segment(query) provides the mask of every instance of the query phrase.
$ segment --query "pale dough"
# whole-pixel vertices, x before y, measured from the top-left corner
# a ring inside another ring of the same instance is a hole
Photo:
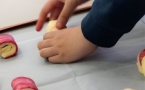
[[[24,90],[35,90],[30,88],[24,88],[26,89],[21,89]]]
[[[0,44],[0,53],[3,58],[9,57],[8,56],[13,55],[14,53],[16,53],[16,45],[12,43],[3,43],[3,44]],[[6,44],[7,46],[5,46]],[[5,47],[4,46],[5,46]],[[3,47],[4,47],[4,48]]]
[[[135,89],[128,88],[123,89],[126,90],[133,90]]]
[[[56,28],[56,24],[57,20],[53,20],[49,21],[49,22],[46,28],[46,32],[55,31],[60,29]]]

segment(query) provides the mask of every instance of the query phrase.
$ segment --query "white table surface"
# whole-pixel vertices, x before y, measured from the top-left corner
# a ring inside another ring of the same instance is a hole
[[[26,76],[32,78],[36,83],[39,89],[40,90],[123,90],[126,88],[131,88],[135,90],[145,90],[145,77],[138,72],[136,64],[136,59],[137,55],[141,50],[145,48],[145,24],[141,21],[139,21],[133,30],[129,33],[123,36],[115,46],[111,48],[100,48],[86,58],[78,62],[69,64],[52,64],[48,62],[46,62],[44,58],[39,57],[39,52],[37,48],[37,44],[42,38],[42,37],[45,32],[45,28],[40,32],[36,32],[35,29],[35,25],[32,25],[20,28],[13,29],[10,31],[3,32],[3,33],[7,33],[12,35],[15,39],[17,43],[19,48],[18,55],[15,57],[11,58],[7,60],[0,58],[0,90],[12,90],[11,85],[10,85],[13,78],[17,77],[18,76]],[[70,19],[68,25],[69,27],[77,25],[80,25],[80,23],[82,19],[86,14],[87,13],[83,13],[74,16]],[[43,27],[46,27],[46,23],[45,26]]]

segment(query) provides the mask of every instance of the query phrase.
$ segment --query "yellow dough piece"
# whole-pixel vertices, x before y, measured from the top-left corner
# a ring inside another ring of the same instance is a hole
[[[60,29],[56,28],[56,25],[55,27],[57,20],[52,20],[50,21],[49,22],[46,28],[46,32],[55,31]]]
[[[135,90],[131,88],[130,88],[126,88],[123,90]]]
[[[140,73],[143,74],[142,72],[142,68],[140,64],[139,57],[139,56],[141,52],[140,52],[137,57],[137,66]]]
[[[145,56],[142,61],[142,73],[145,77]]]
[[[12,43],[2,43],[4,44],[0,44],[0,53],[3,58],[5,58],[12,55],[16,53],[16,45]]]

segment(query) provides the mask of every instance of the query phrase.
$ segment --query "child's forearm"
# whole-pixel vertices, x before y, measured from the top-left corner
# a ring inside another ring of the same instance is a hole
[[[145,0],[95,0],[89,13],[88,14],[83,20],[81,25],[83,34],[87,40],[88,39],[91,42],[95,44],[96,45],[103,47],[111,47],[115,45],[120,38],[121,37],[126,33],[131,31],[134,26],[141,18],[145,13]]]

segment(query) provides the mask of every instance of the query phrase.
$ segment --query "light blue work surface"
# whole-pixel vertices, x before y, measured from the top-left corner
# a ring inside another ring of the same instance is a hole
[[[10,85],[13,78],[17,77],[18,76],[26,76],[32,78],[36,83],[39,89],[40,90],[123,90],[126,88],[131,88],[135,90],[145,90],[145,77],[138,72],[136,64],[136,59],[137,55],[141,50],[145,48],[145,24],[141,21],[139,21],[133,30],[129,33],[123,36],[115,46],[111,48],[99,48],[96,51],[86,58],[78,62],[73,63],[69,64],[52,64],[48,62],[46,62],[44,58],[39,57],[39,52],[37,48],[37,44],[42,38],[45,32],[45,28],[40,32],[36,32],[35,29],[35,25],[20,28],[5,32],[6,33],[11,34],[15,39],[18,44],[19,48],[18,54],[17,56],[7,60],[1,58],[0,61],[0,90],[12,90],[11,85]],[[70,19],[68,25],[69,27],[77,25],[80,25],[80,23],[82,19],[86,14],[87,13],[83,13],[74,16]],[[45,26],[43,27],[46,27],[46,23]]]

